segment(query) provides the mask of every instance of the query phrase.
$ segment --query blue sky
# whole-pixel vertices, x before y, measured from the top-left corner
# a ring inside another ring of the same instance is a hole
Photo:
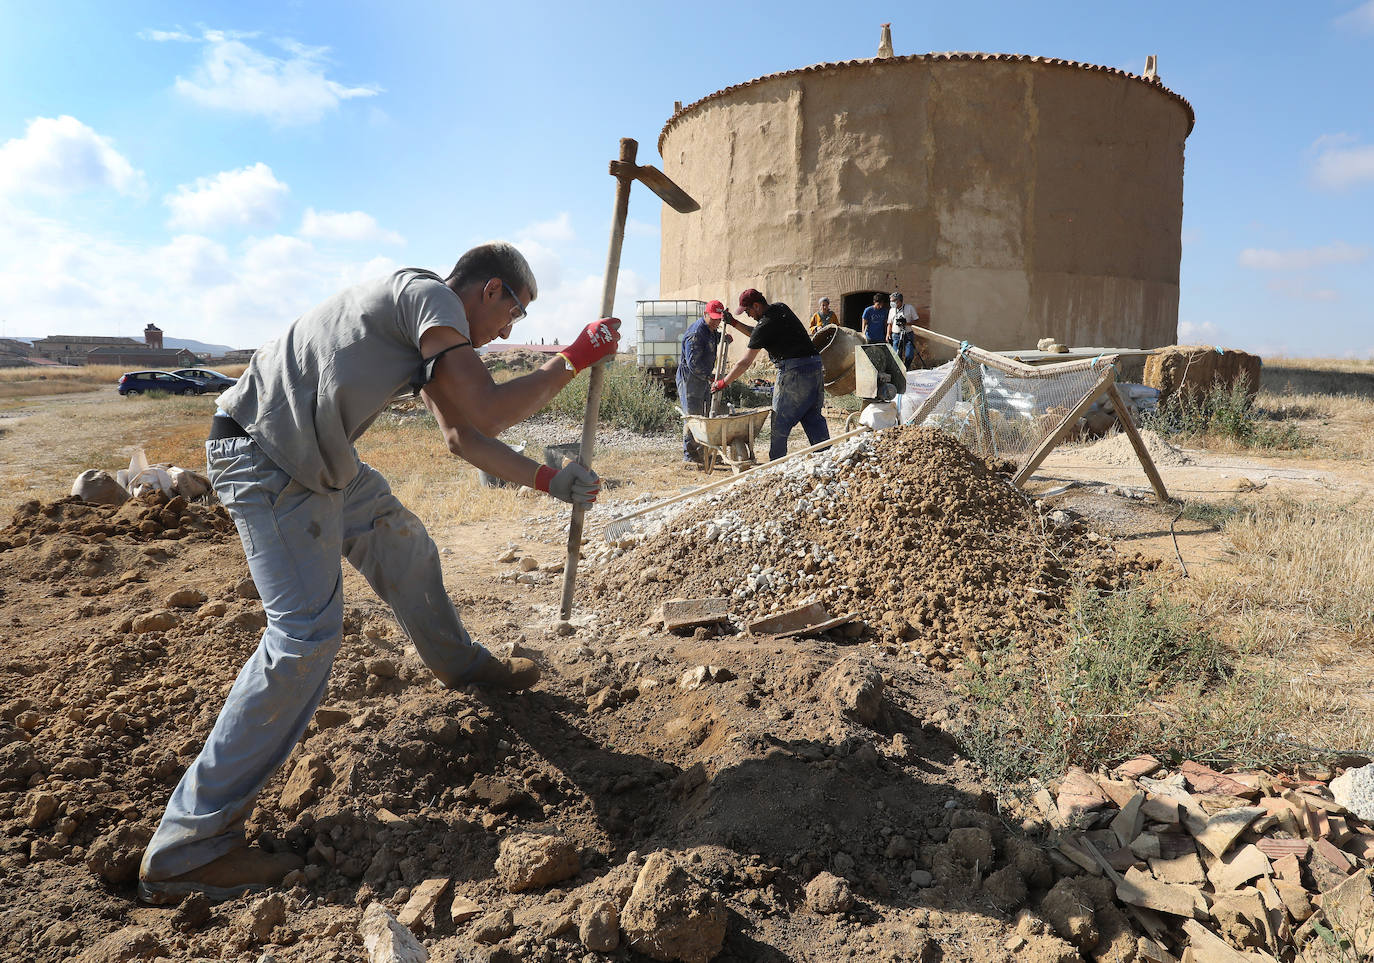
[[[565,338],[598,311],[613,187],[605,168],[624,135],[639,139],[641,162],[659,163],[654,144],[675,100],[690,102],[729,84],[811,63],[873,56],[883,21],[891,21],[897,54],[971,50],[1057,56],[1141,72],[1147,54],[1157,54],[1162,82],[1191,101],[1199,118],[1187,145],[1179,337],[1276,354],[1374,357],[1374,26],[1374,0],[1236,3],[1004,3],[904,4],[858,2],[530,3],[181,3],[0,0],[0,332],[11,337],[66,333],[137,335],[150,319],[171,336],[249,347],[276,335],[297,313],[346,284],[406,264],[446,271],[467,245],[500,236],[520,242],[540,277],[541,295],[516,338]],[[632,199],[616,312],[632,318],[634,300],[658,294],[658,203],[642,189]]]

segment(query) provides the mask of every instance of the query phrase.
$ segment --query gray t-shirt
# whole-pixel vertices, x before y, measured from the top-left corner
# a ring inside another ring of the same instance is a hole
[[[353,444],[394,396],[408,390],[421,363],[420,338],[431,327],[448,326],[469,338],[469,326],[460,300],[435,273],[408,267],[385,277],[347,288],[296,319],[282,337],[259,348],[236,385],[219,396],[217,402],[283,470],[305,487],[324,494],[343,489],[357,474],[360,464]]]

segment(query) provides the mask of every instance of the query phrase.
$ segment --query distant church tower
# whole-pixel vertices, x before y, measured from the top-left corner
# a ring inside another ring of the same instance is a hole
[[[877,59],[891,59],[894,55],[890,27],[890,23],[883,23],[881,26],[880,42],[877,54]]]

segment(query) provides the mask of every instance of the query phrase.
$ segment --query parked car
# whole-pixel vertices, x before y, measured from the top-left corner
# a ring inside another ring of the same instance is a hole
[[[166,371],[139,371],[122,374],[116,390],[122,395],[140,395],[146,392],[159,392],[177,395],[200,394],[203,390],[199,383]]]
[[[229,377],[212,369],[199,368],[176,369],[173,373],[178,376],[193,381],[202,386],[202,392],[212,391],[219,392],[231,387],[237,383],[237,379]]]

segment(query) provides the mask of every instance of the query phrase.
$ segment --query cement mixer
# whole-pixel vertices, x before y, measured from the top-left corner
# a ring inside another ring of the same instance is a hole
[[[887,343],[868,344],[858,332],[832,324],[823,326],[812,335],[812,342],[821,355],[826,391],[836,397],[855,394],[865,405],[892,401],[906,390],[906,369],[893,348]],[[847,420],[852,423],[859,417],[857,413]]]

